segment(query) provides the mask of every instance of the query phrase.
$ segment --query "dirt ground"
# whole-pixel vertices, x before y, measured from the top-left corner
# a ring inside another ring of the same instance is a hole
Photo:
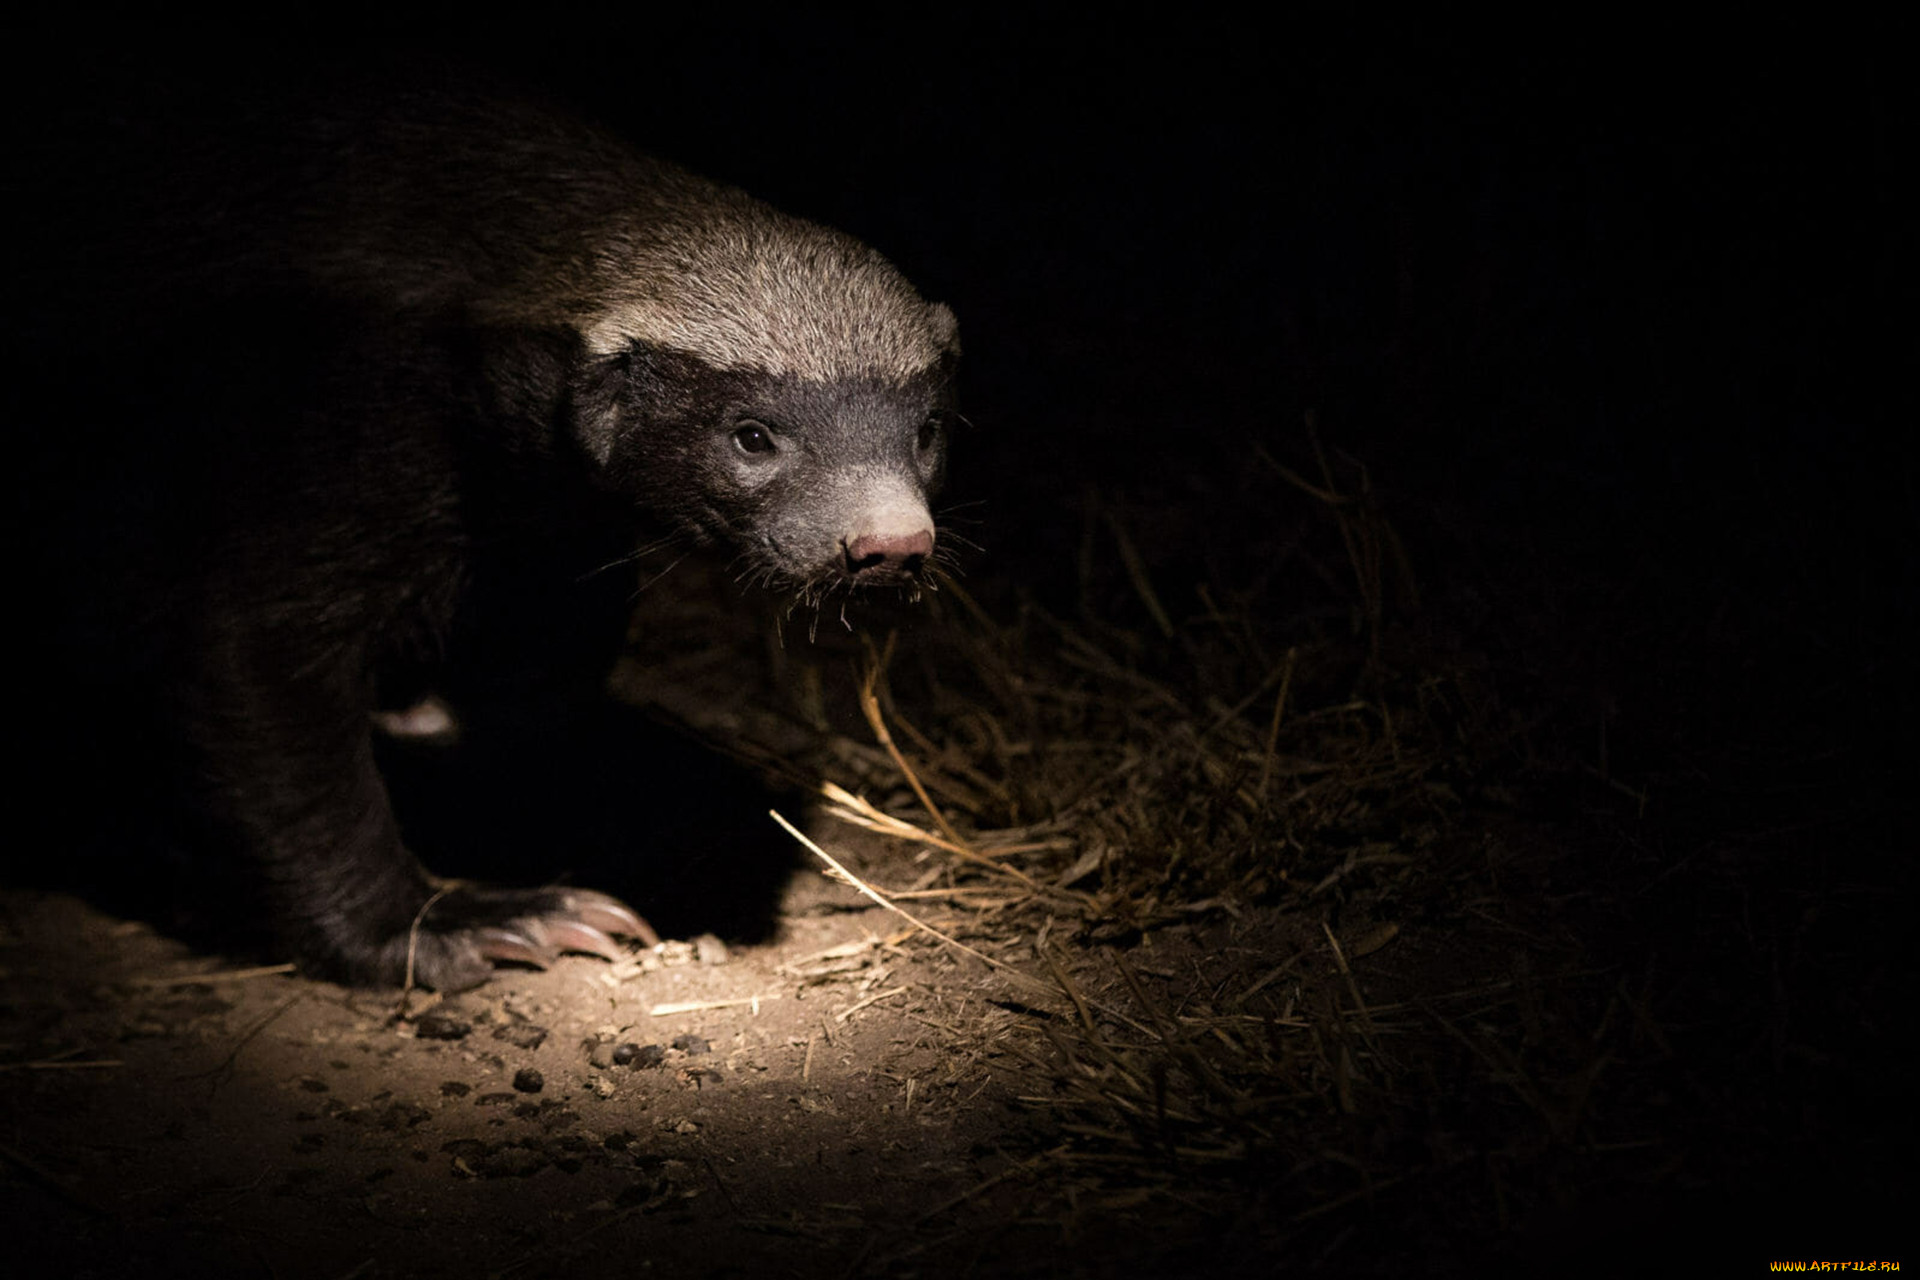
[[[514,971],[455,999],[349,990],[271,968],[243,970],[61,894],[8,893],[3,987],[9,1236],[23,1256],[57,1260],[65,1275],[316,1276],[659,1274],[1115,1274],[1144,1252],[1184,1266],[1218,1256],[1219,1188],[1194,1187],[1197,1202],[1060,1168],[1063,1133],[1051,1110],[1060,1058],[1045,1023],[1074,1014],[1068,1003],[939,946],[907,945],[917,930],[812,869],[798,868],[782,896],[777,939],[761,946],[673,943],[618,966],[572,957],[548,972]],[[1153,983],[1187,989],[1285,953],[1321,949],[1309,931],[1262,912],[1245,924],[1167,930],[1135,961]],[[859,835],[834,846],[865,875],[911,865]],[[1259,1252],[1275,1226],[1253,1220],[1226,1247]],[[1031,947],[1014,947],[1004,963],[1037,973]],[[1126,1001],[1125,990],[1097,989],[1087,999]]]
[[[1170,1273],[1278,1265],[1292,1245],[1343,1271],[1374,1254],[1349,1221],[1369,1200],[1367,1148],[1398,1139],[1353,1123],[1352,1081],[1327,1078],[1284,1178],[1244,1150],[1189,1150],[1198,1171],[1158,1175],[1106,1144],[1114,1136],[1058,1112],[1075,1059],[1053,1027],[1076,1017],[1069,1001],[936,945],[847,887],[802,867],[782,895],[777,939],[762,946],[677,943],[619,966],[573,957],[548,972],[516,971],[449,1001],[386,992],[354,991],[272,970],[243,970],[62,895],[8,894],[4,1021],[9,1236],[25,1256],[60,1259],[62,1274],[320,1277],[444,1274],[1122,1274],[1145,1256]],[[1274,911],[1156,932],[1132,953],[1136,979],[1189,1003],[1272,974],[1276,958],[1328,955],[1317,924]],[[1430,930],[1352,929],[1348,946],[1384,950],[1354,961],[1354,993],[1464,986],[1498,1003],[1505,952],[1471,954]],[[1279,1000],[1338,1001],[1336,973],[1323,959],[1269,990]],[[856,837],[860,874],[902,874],[912,862]],[[1098,1007],[1132,1004],[1109,964],[1104,982],[1075,989]],[[985,946],[1022,972],[1045,973],[1031,946]],[[1269,1029],[1309,1024],[1267,1013]]]
[[[1014,1018],[991,1003],[1001,985],[926,951],[903,951],[896,923],[814,873],[796,873],[775,945],[724,951],[682,944],[618,967],[572,958],[549,972],[518,972],[444,1004],[415,996],[415,1019],[399,1023],[395,993],[354,992],[278,973],[221,977],[222,964],[67,898],[9,901],[5,1042],[32,1057],[7,1080],[11,1193],[14,1240],[68,1253],[69,1274],[281,1275],[577,1274],[617,1260],[616,1272],[824,1274],[983,1245],[957,1229],[982,1181],[1015,1165],[995,1148],[1018,1123],[1010,1109],[1030,1067],[972,1049],[987,1026]]]

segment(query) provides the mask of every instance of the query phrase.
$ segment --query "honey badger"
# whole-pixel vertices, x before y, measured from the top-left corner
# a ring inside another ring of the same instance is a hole
[[[473,986],[501,960],[545,964],[563,950],[615,955],[613,936],[652,937],[648,925],[619,900],[585,890],[493,888],[434,879],[403,845],[369,738],[383,681],[409,679],[477,627],[514,633],[492,647],[517,662],[544,642],[610,659],[634,577],[604,570],[657,539],[730,547],[742,577],[815,603],[842,589],[922,584],[937,550],[928,502],[942,478],[958,348],[952,312],[925,300],[874,249],[652,158],[561,114],[518,102],[434,91],[317,110],[227,111],[168,130],[136,115],[115,120],[106,196],[74,199],[69,259],[99,285],[48,287],[33,298],[48,349],[88,351],[84,375],[46,374],[75,447],[27,468],[60,558],[31,581],[59,603],[58,649],[79,680],[113,683],[115,705],[135,705],[192,839],[256,875],[276,935],[310,970],[354,982]]]

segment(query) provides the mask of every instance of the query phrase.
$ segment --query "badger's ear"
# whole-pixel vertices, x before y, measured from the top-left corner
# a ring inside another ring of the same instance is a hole
[[[572,436],[579,447],[603,468],[608,464],[619,434],[631,376],[631,360],[627,353],[582,358],[572,380],[568,395],[567,416]]]
[[[949,307],[942,303],[931,303],[927,308],[928,325],[936,342],[948,357],[957,358],[961,353],[956,317]]]
[[[486,413],[509,432],[513,447],[543,453],[559,447],[562,438],[570,434],[591,450],[599,432],[585,424],[618,404],[602,393],[601,361],[588,359],[581,336],[570,328],[535,326],[485,326],[466,333],[467,358]]]

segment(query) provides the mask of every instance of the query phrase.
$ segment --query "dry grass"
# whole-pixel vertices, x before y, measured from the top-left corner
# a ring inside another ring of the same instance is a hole
[[[1258,1257],[1475,1263],[1488,1247],[1523,1254],[1598,1194],[1626,1222],[1743,1178],[1742,1161],[1777,1155],[1764,1141],[1723,1142],[1742,1102],[1697,1110],[1781,997],[1702,1037],[1674,1021],[1698,984],[1687,950],[1691,895],[1720,893],[1648,858],[1647,791],[1567,743],[1560,727],[1585,690],[1492,661],[1424,608],[1408,554],[1365,467],[1322,447],[1308,424],[1301,468],[1260,453],[1247,491],[1186,512],[1101,492],[1084,495],[1074,590],[980,601],[957,581],[942,582],[911,645],[863,637],[852,710],[816,701],[805,714],[817,724],[864,724],[796,751],[742,752],[789,781],[804,779],[831,820],[900,841],[898,857],[855,870],[834,860],[830,833],[806,842],[842,877],[909,923],[888,945],[942,949],[956,958],[952,991],[921,991],[907,1015],[941,1034],[950,1055],[1010,1076],[1034,1123],[1032,1145],[922,1225],[988,1207],[1035,1228],[1095,1242],[1121,1222],[1152,1222],[1158,1250],[1219,1237]],[[1002,1015],[968,1024],[941,1011],[955,993]],[[1542,821],[1534,796],[1571,794],[1579,812]],[[1213,527],[1219,512],[1262,512],[1257,529]],[[796,685],[828,700],[833,678],[804,668]],[[1675,922],[1643,925],[1653,902]]]
[[[1148,1208],[1205,1223],[1263,1219],[1255,1234],[1278,1240],[1317,1230],[1320,1248],[1338,1245],[1348,1217],[1421,1180],[1500,1179],[1485,1141],[1511,1153],[1593,1143],[1588,1103],[1620,1036],[1646,1024],[1624,1011],[1588,1035],[1548,1023],[1568,975],[1495,960],[1506,921],[1483,876],[1458,865],[1459,780],[1490,747],[1467,706],[1477,693],[1428,653],[1409,658],[1396,622],[1417,600],[1404,554],[1360,467],[1338,468],[1315,441],[1316,483],[1264,459],[1307,497],[1319,530],[1285,548],[1297,576],[1328,587],[1339,605],[1313,626],[1260,615],[1260,598],[1229,583],[1158,580],[1129,533],[1129,513],[1105,503],[1093,527],[1109,536],[1082,547],[1084,602],[1104,571],[1135,599],[1132,627],[1085,609],[1076,623],[1026,601],[1004,622],[952,581],[941,585],[940,657],[915,666],[911,696],[895,694],[893,641],[868,645],[858,703],[871,737],[832,739],[820,792],[833,819],[904,841],[916,878],[875,885],[796,832],[839,875],[910,922],[921,939],[987,965],[1001,1006],[1017,1016],[975,1049],[1017,1066],[1048,1142],[961,1199],[1020,1183],[1030,1221],[1070,1225],[1087,1215]],[[1500,1129],[1473,1140],[1451,1128],[1462,1089],[1502,1115]],[[1480,912],[1467,948],[1445,932]]]

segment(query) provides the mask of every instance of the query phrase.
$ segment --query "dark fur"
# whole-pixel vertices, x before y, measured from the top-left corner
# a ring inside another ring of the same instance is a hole
[[[93,727],[61,724],[62,705],[113,717],[172,811],[188,845],[256,875],[275,936],[313,969],[360,982],[398,980],[413,923],[437,886],[403,847],[372,749],[368,717],[383,690],[417,693],[449,650],[478,653],[488,667],[594,683],[618,646],[636,547],[656,537],[735,547],[742,575],[811,598],[872,581],[912,584],[928,569],[919,556],[855,559],[861,485],[927,496],[939,484],[952,369],[950,317],[932,322],[948,352],[923,368],[867,368],[837,379],[720,367],[650,335],[596,355],[579,327],[577,297],[548,316],[538,287],[505,298],[455,278],[437,295],[382,296],[375,242],[431,238],[457,210],[434,206],[435,225],[397,226],[473,183],[513,183],[525,175],[484,169],[490,139],[449,139],[459,163],[421,177],[382,169],[375,231],[328,223],[367,212],[328,205],[325,140],[296,129],[290,209],[258,173],[211,188],[176,194],[153,157],[135,170],[152,187],[119,195],[129,226],[94,194],[74,199],[66,264],[31,281],[24,296],[38,317],[12,390],[24,435],[22,512],[30,608],[49,620],[38,656],[86,697],[48,699],[40,726],[67,771],[100,758]],[[542,958],[621,925],[618,904],[565,890],[510,891],[456,885],[432,904],[417,946],[416,977],[450,988],[481,980],[494,958]],[[696,221],[710,200],[784,226],[736,194],[623,155],[601,136],[518,110],[499,117],[545,133],[539,147],[575,148],[584,198],[605,207],[634,182],[665,173],[674,217]],[[466,192],[473,217],[511,216],[517,235],[545,226],[564,257],[568,192],[512,187]],[[336,229],[351,279],[301,269],[302,254],[324,260]],[[750,453],[735,441],[742,422],[764,424],[773,449]],[[512,244],[505,234],[472,238],[490,254]],[[349,204],[369,198],[365,185],[332,195]],[[180,206],[200,211],[182,231]]]

